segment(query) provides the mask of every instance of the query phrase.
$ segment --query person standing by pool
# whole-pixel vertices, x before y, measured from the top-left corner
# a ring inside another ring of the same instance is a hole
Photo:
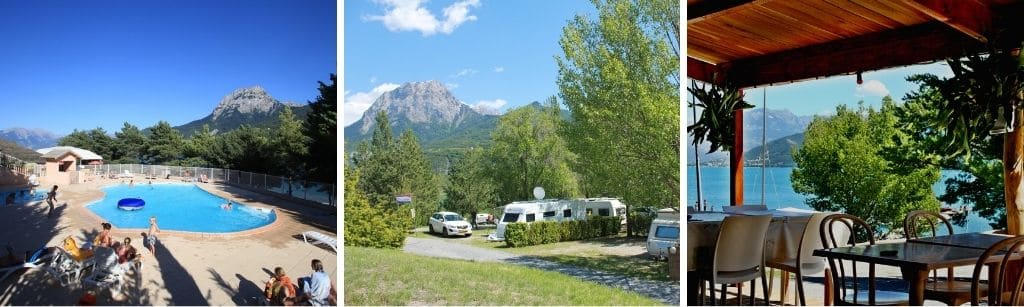
[[[52,214],[54,210],[54,206],[57,201],[56,197],[58,186],[54,185],[52,189],[48,194],[47,201],[49,206],[48,217],[48,218],[52,218]]]
[[[156,217],[151,215],[150,220],[150,224],[149,231],[146,237],[146,240],[149,245],[150,252],[155,255],[155,245],[157,241],[156,235],[159,231],[159,227],[157,225]]]
[[[114,244],[112,238],[109,233],[112,227],[110,223],[103,222],[105,223],[101,223],[102,230],[92,244],[95,246],[110,247]]]

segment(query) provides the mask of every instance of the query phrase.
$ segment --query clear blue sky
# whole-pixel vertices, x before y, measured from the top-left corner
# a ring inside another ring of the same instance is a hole
[[[327,81],[337,66],[337,27],[336,2],[332,0],[286,1],[230,0],[188,1],[0,1],[0,106],[4,115],[0,123],[0,129],[14,127],[42,128],[62,135],[76,129],[105,128],[109,133],[119,129],[125,121],[144,128],[163,120],[179,125],[208,115],[225,95],[237,88],[261,85],[277,100],[304,103],[318,96],[317,80]]]
[[[558,41],[567,22],[579,13],[593,17],[596,12],[592,4],[584,0],[532,1],[452,0],[412,1],[406,6],[387,0],[346,1],[344,15],[345,63],[345,111],[341,122],[346,125],[355,121],[380,93],[403,83],[414,81],[437,80],[447,84],[457,98],[470,105],[481,104],[502,111],[534,101],[540,101],[558,93],[556,56],[563,55]],[[443,13],[448,7],[450,14]]]

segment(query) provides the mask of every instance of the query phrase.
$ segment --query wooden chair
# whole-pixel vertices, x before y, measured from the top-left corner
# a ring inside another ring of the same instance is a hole
[[[824,218],[833,213],[814,213],[810,218],[801,236],[796,258],[782,260],[766,261],[766,264],[769,268],[778,269],[784,272],[782,288],[780,302],[784,301],[788,284],[788,274],[792,273],[796,275],[797,289],[797,296],[800,305],[806,306],[806,302],[803,281],[804,276],[824,271],[826,267],[825,258],[813,256],[813,251],[822,248],[822,242],[819,236],[819,230],[821,222]]]
[[[905,292],[900,292],[876,290],[875,264],[869,264],[867,286],[865,290],[858,278],[856,261],[850,261],[850,266],[846,265],[847,260],[828,257],[828,262],[831,272],[834,305],[907,305],[909,294]],[[858,217],[847,214],[832,214],[823,219],[819,229],[823,248],[832,248],[856,245],[874,245],[875,241],[872,227]]]
[[[1017,306],[1024,305],[1024,296],[1022,292],[1024,285],[1024,276],[1006,269],[1010,261],[1020,262],[1024,255],[1024,236],[1017,236],[1005,239],[988,248],[979,258],[975,266],[972,276],[970,301],[973,306],[979,306],[985,287],[980,284],[981,270],[987,263],[995,273],[990,275],[990,279],[988,283],[988,306]],[[1008,278],[1016,279],[1008,290],[1004,281]],[[1002,295],[994,295],[998,292]]]
[[[926,299],[939,301],[952,306],[957,306],[970,301],[971,291],[971,281],[959,281],[955,280],[952,267],[946,270],[946,277],[942,278],[938,277],[939,270],[933,270],[933,276],[931,280],[927,281],[924,292],[924,298]],[[940,214],[931,211],[923,210],[917,210],[908,213],[904,221],[904,232],[907,239],[915,239],[923,237],[922,234],[926,234],[930,232],[932,238],[939,234],[938,229],[940,225],[944,225],[949,235],[954,234],[953,228],[950,222]]]
[[[764,296],[767,300],[767,281],[765,277],[764,244],[766,233],[772,217],[766,216],[728,216],[723,220],[714,249],[710,256],[711,264],[697,270],[703,288],[703,281],[709,281],[711,288],[711,301],[714,305],[715,292],[714,288],[716,284],[722,284],[722,304],[725,304],[726,284],[739,284],[751,280],[750,295],[750,304],[754,304],[755,283],[752,281],[761,276]],[[738,294],[738,301],[742,302],[742,289]],[[702,303],[704,293],[702,288],[701,296]]]

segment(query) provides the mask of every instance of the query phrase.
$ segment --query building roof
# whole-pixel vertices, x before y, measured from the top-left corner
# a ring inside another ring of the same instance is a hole
[[[88,150],[67,146],[60,146],[56,147],[45,148],[36,150],[36,151],[42,154],[42,158],[47,159],[54,159],[59,158],[68,153],[73,154],[82,160],[103,160],[102,157]]]

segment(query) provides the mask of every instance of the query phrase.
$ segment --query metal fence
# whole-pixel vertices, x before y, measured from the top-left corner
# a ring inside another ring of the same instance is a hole
[[[333,207],[337,207],[336,186],[332,184],[293,179],[263,174],[228,169],[193,167],[133,164],[106,164],[102,165],[84,165],[81,169],[88,169],[98,176],[118,176],[125,174],[163,179],[175,177],[190,180],[197,180],[204,176],[211,181],[229,183],[269,192],[298,199],[310,201]]]

